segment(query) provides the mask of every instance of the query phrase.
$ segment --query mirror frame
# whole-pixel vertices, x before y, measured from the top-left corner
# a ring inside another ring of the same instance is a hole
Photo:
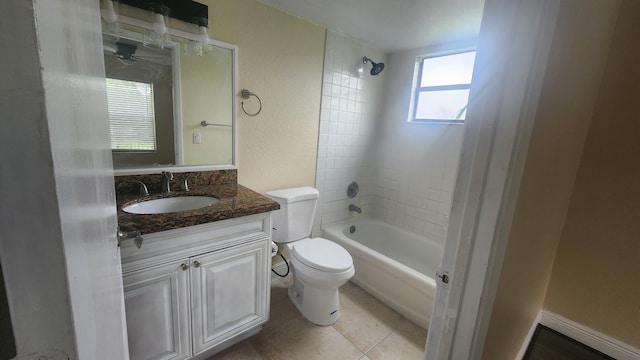
[[[184,165],[149,167],[141,167],[121,169],[113,169],[115,176],[130,175],[136,175],[160,173],[164,171],[179,172],[207,171],[220,170],[237,169],[238,149],[237,109],[238,105],[237,101],[238,49],[237,45],[209,38],[208,44],[230,50],[232,54],[232,118],[232,164],[206,165]],[[131,17],[120,15],[118,21],[123,24],[137,27],[148,30],[152,30],[153,28],[151,23]],[[173,28],[168,28],[169,35],[191,40],[197,40],[197,36],[189,32]],[[174,122],[177,114],[181,114],[182,110],[180,98],[174,98]],[[182,130],[180,127],[174,137],[179,140],[179,145],[182,146]],[[181,82],[174,82],[174,91],[179,93],[181,89]],[[172,50],[172,55],[176,54],[175,46]],[[172,60],[173,65],[176,65],[175,56]],[[173,72],[180,71],[174,67]]]

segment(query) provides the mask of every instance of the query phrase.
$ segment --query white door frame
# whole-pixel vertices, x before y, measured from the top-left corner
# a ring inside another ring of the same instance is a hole
[[[486,0],[481,30],[462,151],[443,259],[439,273],[449,273],[449,283],[445,284],[439,279],[424,359],[481,359],[482,353],[507,243],[532,129],[537,109],[549,53],[553,38],[560,0]]]

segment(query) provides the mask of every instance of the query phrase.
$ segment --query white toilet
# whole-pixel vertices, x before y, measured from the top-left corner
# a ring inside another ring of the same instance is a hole
[[[281,209],[272,213],[273,241],[277,243],[284,243],[290,253],[294,284],[288,290],[289,297],[305,318],[318,325],[330,325],[336,322],[340,316],[338,288],[351,278],[355,273],[352,257],[342,246],[323,238],[309,238],[319,195],[318,189],[310,187],[300,187],[265,192],[266,195],[280,204]]]

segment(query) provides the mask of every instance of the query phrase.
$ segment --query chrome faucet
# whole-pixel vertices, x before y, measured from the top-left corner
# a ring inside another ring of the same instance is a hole
[[[182,180],[181,185],[181,191],[187,192],[191,190],[189,190],[188,181],[189,179],[193,177],[191,176],[187,176]]]
[[[350,204],[349,206],[349,210],[352,211],[354,211],[358,213],[362,213],[362,212],[361,208],[353,204]]]
[[[132,181],[126,181],[129,183],[134,183],[139,185],[139,196],[149,196],[149,194],[148,190],[146,186],[143,182],[134,180],[130,180]]]
[[[170,187],[170,181],[173,180],[173,175],[171,172],[167,171],[163,171],[162,173],[161,192],[162,193],[167,193],[171,192]]]

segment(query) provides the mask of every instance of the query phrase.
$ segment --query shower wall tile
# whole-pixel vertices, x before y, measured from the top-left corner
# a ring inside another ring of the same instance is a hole
[[[383,133],[378,137],[376,181],[374,186],[376,195],[373,200],[374,217],[417,234],[442,242],[444,241],[451,205],[454,184],[464,128],[460,126],[445,126],[418,124],[409,124],[392,119],[384,118],[383,123]],[[389,126],[394,126],[394,131],[389,130]]]
[[[410,84],[413,69],[409,66],[398,66],[396,54],[388,56],[347,37],[327,31],[320,123],[316,185],[320,191],[320,200],[313,227],[313,236],[319,236],[321,225],[366,216],[370,216],[412,232],[442,242],[446,232],[464,127],[457,125],[450,126],[418,124],[408,124],[406,120],[408,110],[406,89]],[[379,76],[369,76],[368,65],[361,64],[363,55],[388,64]],[[360,184],[360,192],[354,200],[346,197],[346,188],[353,180]],[[349,203],[362,207],[363,215],[348,212]],[[364,74],[359,74],[357,69],[364,65]]]
[[[316,236],[320,235],[320,225],[349,219],[361,215],[348,212],[349,203],[361,206],[364,215],[370,212],[375,185],[371,148],[380,114],[380,106],[384,89],[384,73],[374,78],[366,72],[360,75],[357,68],[362,67],[366,70],[362,61],[362,56],[368,56],[379,61],[386,61],[384,54],[366,47],[357,41],[332,32],[328,31],[325,52],[325,68],[323,77],[317,176],[316,185],[320,191],[320,199],[312,233]],[[356,180],[361,187],[357,198],[349,199],[346,194],[347,185]]]

